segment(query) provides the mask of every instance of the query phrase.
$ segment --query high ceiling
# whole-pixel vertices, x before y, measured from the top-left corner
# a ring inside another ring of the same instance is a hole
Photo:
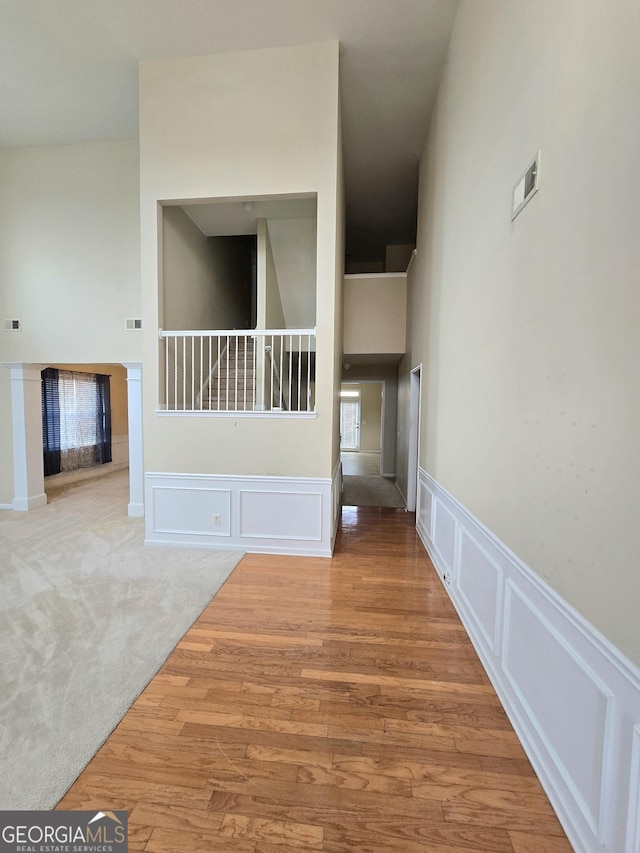
[[[458,0],[0,0],[0,147],[61,144],[85,140],[135,138],[138,132],[138,61],[147,58],[195,55],[338,39],[341,44],[341,76],[347,205],[347,253],[358,258],[383,258],[385,244],[412,242],[415,234],[417,167]]]

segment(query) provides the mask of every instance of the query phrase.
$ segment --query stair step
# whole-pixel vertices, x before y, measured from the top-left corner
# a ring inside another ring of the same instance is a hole
[[[207,401],[203,401],[202,410],[205,411],[253,411],[253,401],[247,400],[246,407],[243,400],[238,400],[238,403],[236,407],[235,400],[230,400],[228,405],[225,400],[221,400],[219,404],[213,399],[210,407]]]

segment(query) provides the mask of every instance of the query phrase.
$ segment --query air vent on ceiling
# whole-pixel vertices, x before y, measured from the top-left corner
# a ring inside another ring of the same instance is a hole
[[[536,157],[526,170],[514,188],[512,202],[512,214],[511,219],[513,220],[538,190],[539,182],[540,151],[538,151]]]
[[[21,331],[21,323],[20,319],[4,319],[4,331]]]
[[[142,327],[142,320],[139,318],[127,318],[125,321],[125,326],[126,330],[140,330]]]

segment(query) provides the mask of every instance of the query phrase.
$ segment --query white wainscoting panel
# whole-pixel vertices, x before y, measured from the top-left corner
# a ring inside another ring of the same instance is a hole
[[[322,537],[322,497],[321,493],[283,492],[262,490],[258,491],[241,489],[239,493],[240,527],[240,536],[250,538],[259,538],[276,540],[321,542]]]
[[[507,583],[502,667],[527,716],[550,755],[592,831],[597,834],[600,826],[602,786],[608,717],[612,698],[610,692],[598,683],[598,679],[585,662],[579,659],[574,651],[564,643],[542,614],[510,579]],[[564,711],[568,695],[580,713],[580,724]]]
[[[426,472],[420,469],[417,529],[556,812],[577,853],[640,853],[640,671]]]
[[[433,494],[421,477],[418,481],[417,496],[417,527],[421,529],[423,535],[432,540],[433,499]]]
[[[457,569],[457,588],[465,604],[469,614],[483,635],[487,645],[493,654],[498,653],[502,612],[502,569],[476,540],[470,531],[460,525],[459,540],[459,557]]]
[[[455,517],[444,503],[435,500],[433,507],[433,520],[432,524],[433,532],[433,543],[446,567],[445,576],[449,577],[455,572],[454,554],[457,525]]]
[[[337,465],[333,478],[306,478],[155,473],[145,474],[145,540],[147,544],[162,544],[270,553],[331,556],[337,528],[336,494],[339,490],[340,467]]]
[[[230,536],[231,502],[231,490],[199,487],[169,486],[157,486],[154,491],[153,512],[153,529],[158,534],[200,536]]]

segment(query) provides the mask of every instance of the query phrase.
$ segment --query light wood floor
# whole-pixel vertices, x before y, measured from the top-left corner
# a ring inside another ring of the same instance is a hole
[[[413,516],[399,509],[345,509],[334,559],[250,555],[245,558],[58,806],[67,809],[129,809],[130,850],[184,853],[299,853],[303,851],[382,853],[489,851],[496,853],[559,853],[572,850],[415,532]]]

